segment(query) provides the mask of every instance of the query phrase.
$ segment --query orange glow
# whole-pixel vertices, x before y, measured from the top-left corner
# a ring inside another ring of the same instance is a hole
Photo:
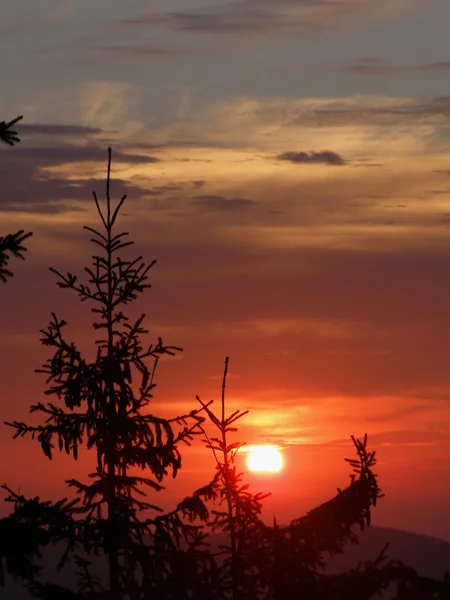
[[[247,463],[249,470],[253,471],[274,472],[278,472],[282,469],[283,463],[282,455],[275,446],[266,445],[264,446],[255,446],[251,448],[248,456]]]

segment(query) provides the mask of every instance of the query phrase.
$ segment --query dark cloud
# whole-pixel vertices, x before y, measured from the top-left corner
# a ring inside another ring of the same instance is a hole
[[[20,122],[20,128],[21,134],[27,135],[29,134],[33,135],[56,136],[66,136],[70,137],[77,136],[95,135],[103,133],[103,130],[99,128],[88,127],[70,124],[55,124],[33,123],[24,123]]]
[[[92,192],[96,191],[100,199],[103,197],[104,179],[76,179],[66,180],[61,178],[51,177],[43,178],[36,172],[27,173],[23,168],[12,169],[5,175],[0,168],[0,178],[6,184],[0,199],[0,212],[19,212],[41,214],[52,213],[52,214],[81,209],[75,206],[74,202],[92,202]],[[118,198],[126,194],[134,200],[146,194],[146,190],[118,179],[111,178],[111,188],[113,197]]]
[[[369,163],[363,162],[365,163],[355,164],[354,167],[365,167],[372,168],[378,167],[382,167],[386,166],[382,163]]]
[[[225,3],[212,8],[207,8],[144,14],[129,18],[118,20],[119,24],[126,26],[139,26],[164,27],[177,31],[186,32],[222,34],[224,35],[274,33],[303,30],[315,30],[318,26],[331,23],[338,17],[345,17],[361,11],[361,6],[353,2],[343,1],[338,3],[325,0],[238,0]],[[302,6],[306,11],[301,11]]]
[[[44,214],[53,215],[68,212],[78,212],[83,209],[79,206],[67,204],[66,202],[51,201],[45,202],[20,202],[16,201],[6,202],[0,199],[0,212],[4,213],[13,212],[35,214]]]
[[[7,212],[15,211],[25,213],[59,213],[81,209],[76,203],[92,200],[92,191],[96,191],[99,197],[103,197],[104,178],[74,178],[68,179],[50,174],[43,169],[62,165],[73,162],[88,163],[92,161],[100,161],[106,165],[107,157],[107,149],[92,145],[86,146],[55,145],[34,147],[22,144],[13,149],[2,150],[0,165],[0,179],[2,183],[2,193],[0,197],[0,211]],[[112,194],[116,198],[126,194],[135,199],[140,198],[146,194],[146,189],[135,184],[113,177],[111,181]],[[115,162],[129,162],[137,164],[156,161],[155,157],[112,151],[113,167]],[[70,138],[71,127],[67,131]]]
[[[173,160],[177,160],[180,162],[186,163],[191,162],[210,163],[212,162],[212,159],[208,159],[190,158],[183,158],[179,159],[175,159]]]
[[[215,211],[221,211],[231,212],[243,210],[257,204],[254,200],[243,198],[228,198],[217,195],[200,195],[195,198],[195,203],[199,208]]]
[[[14,151],[14,156],[20,160],[29,159],[33,161],[37,160],[42,164],[63,164],[72,162],[107,161],[107,148],[93,145],[79,146],[65,144],[63,145],[41,146],[33,146],[19,145]],[[113,161],[116,161],[137,164],[159,162],[160,159],[150,155],[144,154],[130,154],[112,149]]]
[[[180,31],[212,33],[220,34],[262,32],[276,30],[288,25],[288,21],[282,16],[266,10],[258,9],[243,8],[236,4],[223,6],[216,9],[185,11],[176,11],[165,13],[139,16],[122,20],[121,24],[132,26],[144,25],[151,26],[162,26]]]
[[[367,75],[386,75],[404,72],[411,72],[428,73],[426,72],[446,73],[450,72],[450,61],[444,61],[421,64],[413,65],[393,65],[390,62],[380,58],[361,58],[345,68],[346,71],[354,74]]]
[[[185,49],[174,48],[149,44],[112,44],[102,46],[92,45],[88,46],[90,50],[96,50],[115,53],[135,57],[162,57],[167,56],[167,57],[183,55],[187,52]],[[83,45],[84,50],[87,45]]]
[[[170,192],[177,191],[182,188],[181,187],[180,185],[164,185],[160,186],[156,186],[151,190],[157,193],[165,193]]]
[[[204,187],[206,183],[206,181],[204,180],[193,180],[195,181],[191,181],[191,184],[192,188],[196,189],[200,189]]]
[[[330,151],[309,152],[311,153],[304,152],[288,151],[278,155],[276,158],[279,160],[291,162],[297,164],[313,163],[328,164],[326,165],[340,166],[346,164],[344,160],[337,153]]]
[[[180,184],[181,185],[168,185],[156,186],[145,192],[146,196],[160,196],[173,192],[178,191],[184,187]]]
[[[103,178],[66,178],[53,174],[45,169],[72,163],[90,164],[94,160],[106,165],[107,157],[107,149],[97,144],[81,145],[67,144],[54,144],[34,146],[22,144],[9,151],[0,150],[3,154],[0,163],[0,180],[4,183],[6,192],[0,196],[0,212],[15,212],[35,214],[54,214],[83,209],[84,204],[92,200],[92,191],[96,191],[99,197],[103,197],[104,183]],[[126,194],[134,201],[145,198],[161,198],[162,203],[157,202],[152,205],[154,210],[166,210],[170,207],[179,206],[181,199],[168,196],[171,194],[199,190],[205,185],[205,180],[183,181],[170,181],[162,185],[148,186],[148,180],[136,183],[112,177],[111,182],[112,195],[116,198]],[[244,198],[227,198],[220,196],[199,196],[190,201],[201,211],[240,211],[254,202]],[[125,151],[112,151],[113,166],[118,163],[154,163],[160,160],[145,151],[156,149],[151,145],[140,144],[139,153],[133,152],[131,146]],[[70,138],[72,133],[97,131],[92,129],[73,126],[44,125],[38,124],[32,130],[34,134],[51,132],[58,136]]]
[[[81,164],[97,161],[107,164],[107,147],[90,144],[85,146],[81,145],[59,144],[33,146],[22,144],[13,149],[1,150],[2,158],[0,165],[0,179],[3,185],[0,200],[0,212],[16,212],[40,214],[52,214],[81,209],[77,203],[91,200],[94,189],[102,198],[104,187],[104,178],[89,178],[67,179],[50,174],[42,169],[76,162]],[[97,133],[96,129],[79,127],[72,125],[58,125],[36,124],[27,126],[32,135],[48,134],[69,139],[80,134]],[[147,192],[145,188],[113,177],[111,183],[112,192],[116,198],[126,194],[135,199],[143,197]],[[113,163],[129,163],[138,164],[159,162],[154,156],[112,150]]]
[[[210,149],[213,148],[222,149],[230,147],[226,143],[209,140],[207,141],[200,139],[195,140],[193,139],[180,139],[178,140],[167,140],[166,142],[159,144],[151,144],[144,142],[137,142],[132,145],[133,149],[143,149],[150,150],[170,148],[206,148]],[[179,160],[186,162],[205,162],[205,159],[193,159],[187,157]],[[207,162],[211,162],[209,159]]]

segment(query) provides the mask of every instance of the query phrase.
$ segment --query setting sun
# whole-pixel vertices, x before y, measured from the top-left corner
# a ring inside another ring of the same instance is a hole
[[[247,461],[248,468],[252,471],[275,472],[279,472],[283,465],[282,455],[275,446],[266,445],[264,446],[255,446],[250,449]]]

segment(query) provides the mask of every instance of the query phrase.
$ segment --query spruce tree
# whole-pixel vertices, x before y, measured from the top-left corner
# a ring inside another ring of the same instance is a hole
[[[257,551],[258,531],[264,526],[260,518],[263,500],[270,495],[250,492],[248,484],[243,482],[243,473],[238,472],[235,459],[238,452],[246,444],[242,442],[230,442],[229,435],[238,431],[237,422],[248,414],[248,410],[243,411],[239,409],[228,415],[226,409],[226,386],[229,362],[229,357],[226,357],[223,376],[220,403],[220,408],[218,414],[213,410],[213,406],[206,404],[197,396],[198,400],[205,411],[214,433],[209,436],[205,423],[201,426],[204,437],[203,441],[207,449],[212,452],[216,465],[216,472],[213,489],[214,493],[212,498],[214,505],[209,512],[208,527],[216,534],[221,534],[226,537],[221,541],[219,551],[214,555],[218,563],[220,578],[220,591],[216,598],[229,598],[233,600],[242,600],[255,597],[260,592],[258,584],[258,575],[251,561]]]
[[[153,515],[162,511],[145,493],[158,494],[163,488],[163,481],[169,474],[175,477],[181,466],[180,443],[189,444],[203,422],[202,408],[168,420],[152,414],[151,405],[155,371],[159,358],[181,351],[178,347],[165,345],[160,337],[155,343],[144,345],[143,338],[148,332],[144,325],[144,314],[132,322],[126,312],[127,307],[148,287],[148,274],[156,261],[146,264],[141,256],[131,259],[123,258],[123,251],[133,244],[126,231],[117,232],[117,220],[126,195],[114,207],[110,193],[111,153],[109,148],[106,184],[106,200],[102,205],[94,191],[94,202],[101,222],[98,228],[85,226],[98,253],[92,257],[92,265],[85,268],[87,281],[82,282],[77,275],[50,269],[56,276],[58,286],[76,293],[83,302],[91,303],[94,316],[93,328],[97,334],[94,360],[89,360],[66,335],[66,322],[53,313],[48,327],[42,331],[41,343],[53,353],[38,372],[45,375],[48,401],[34,403],[29,410],[43,417],[43,423],[36,426],[16,421],[6,424],[15,429],[14,437],[32,436],[50,461],[55,451],[65,452],[76,460],[81,446],[96,452],[96,469],[85,483],[71,478],[67,481],[77,498],[56,503],[42,502],[37,498],[28,500],[6,488],[15,507],[13,518],[18,522],[31,521],[50,542],[63,541],[67,548],[60,565],[73,553],[79,562],[84,560],[82,554],[103,553],[108,561],[108,584],[105,588],[112,600],[145,598],[153,592],[159,597],[181,598],[173,573],[186,553],[180,552],[183,542],[194,554],[199,543],[198,526],[182,520],[206,516],[202,497],[212,493],[208,487],[181,502],[172,513]],[[33,580],[29,588],[41,598],[55,588]],[[87,580],[78,591],[95,593],[98,586]]]
[[[271,526],[263,522],[261,515],[262,504],[267,495],[252,492],[245,482],[244,474],[237,471],[235,457],[245,443],[229,441],[229,434],[237,432],[237,422],[249,412],[237,410],[227,416],[225,392],[229,361],[228,356],[225,361],[219,412],[214,412],[213,406],[204,404],[197,396],[215,433],[208,435],[206,423],[202,424],[205,445],[214,455],[216,462],[216,473],[213,500],[215,505],[209,512],[208,526],[215,534],[221,533],[219,547],[215,554],[220,576],[220,587],[215,598],[222,600],[296,600],[300,598],[311,600],[374,600],[389,588],[394,590],[390,600],[442,600],[450,598],[450,579],[434,580],[419,576],[412,568],[388,559],[388,544],[372,559],[359,564],[358,568],[339,574],[330,574],[323,570],[330,558],[345,551],[347,544],[358,544],[358,532],[371,525],[373,511],[382,495],[374,469],[376,465],[376,450],[368,450],[368,435],[361,440],[351,436],[357,457],[345,459],[351,467],[350,484],[338,490],[336,496],[288,524],[280,526],[275,519]]]

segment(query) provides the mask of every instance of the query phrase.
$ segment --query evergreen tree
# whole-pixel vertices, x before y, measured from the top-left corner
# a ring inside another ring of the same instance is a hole
[[[76,292],[82,301],[91,302],[95,319],[93,326],[99,337],[95,342],[95,360],[85,358],[75,343],[67,340],[65,333],[66,322],[53,314],[47,329],[42,330],[41,342],[54,353],[38,372],[46,376],[48,402],[31,405],[30,412],[42,415],[45,423],[35,426],[16,421],[7,424],[15,429],[14,437],[32,436],[50,461],[56,449],[77,459],[79,448],[84,446],[95,451],[97,467],[86,484],[71,478],[67,482],[78,498],[52,503],[26,499],[6,488],[15,507],[13,519],[18,522],[33,522],[48,542],[62,541],[68,546],[60,566],[70,554],[80,552],[105,554],[108,562],[108,588],[111,600],[126,598],[140,599],[155,590],[159,595],[164,588],[166,598],[181,598],[178,581],[172,576],[185,554],[180,551],[183,543],[194,553],[201,542],[196,525],[183,521],[182,517],[191,518],[206,516],[202,497],[212,493],[208,486],[186,499],[171,513],[151,517],[152,512],[161,512],[160,508],[146,498],[146,490],[156,494],[163,489],[163,479],[170,474],[175,478],[181,465],[180,443],[190,443],[202,423],[201,409],[172,419],[164,419],[152,414],[150,403],[154,386],[154,374],[159,357],[179,352],[181,348],[164,345],[160,337],[156,343],[144,346],[142,339],[148,332],[143,325],[144,315],[131,322],[124,311],[148,286],[148,274],[155,261],[147,265],[141,258],[125,259],[120,256],[123,250],[133,244],[128,238],[128,232],[116,232],[116,222],[126,195],[113,207],[110,194],[111,149],[109,149],[106,186],[106,203],[102,206],[94,191],[94,199],[101,225],[98,229],[86,226],[99,253],[93,256],[92,266],[84,268],[89,279],[83,283],[72,273],[63,274],[51,268],[58,278],[58,287]],[[29,589],[40,597],[55,593],[55,588],[33,581]],[[83,582],[80,593],[87,588]],[[90,586],[90,594],[97,590]]]
[[[243,474],[238,472],[235,462],[236,453],[246,444],[239,442],[230,442],[229,434],[237,431],[236,423],[250,411],[235,410],[231,415],[226,415],[226,382],[228,370],[229,358],[226,356],[222,385],[219,415],[215,414],[211,406],[205,403],[197,396],[199,401],[215,431],[215,435],[209,436],[204,425],[201,426],[206,447],[213,453],[216,465],[212,499],[216,506],[210,510],[209,528],[216,533],[225,533],[228,539],[227,543],[221,543],[219,551],[215,556],[219,561],[220,591],[216,597],[240,600],[256,597],[259,591],[257,580],[258,575],[252,562],[258,542],[258,533],[264,526],[260,518],[263,500],[270,494],[250,493],[248,484],[243,483]]]
[[[374,560],[361,563],[357,568],[341,574],[326,574],[323,569],[329,558],[344,551],[346,544],[358,544],[358,531],[371,525],[371,514],[382,494],[374,470],[376,463],[376,451],[369,451],[367,434],[362,441],[352,436],[357,458],[346,459],[352,469],[350,485],[343,489],[339,489],[336,496],[285,526],[279,526],[274,518],[273,526],[266,525],[261,519],[262,501],[268,496],[251,492],[248,485],[243,482],[243,474],[236,471],[235,456],[244,443],[229,441],[228,434],[237,431],[236,422],[248,413],[237,410],[227,417],[225,395],[229,359],[226,357],[222,386],[220,414],[215,414],[211,405],[206,405],[197,397],[217,434],[209,436],[206,431],[206,424],[202,424],[205,446],[212,451],[217,465],[213,500],[217,507],[211,510],[208,525],[214,532],[222,532],[220,547],[215,556],[220,572],[220,589],[215,597],[222,600],[296,600],[300,598],[311,600],[372,600],[391,587],[395,590],[391,600],[425,600],[450,598],[450,578],[438,581],[418,576],[414,570],[396,561],[388,561],[386,545]]]

